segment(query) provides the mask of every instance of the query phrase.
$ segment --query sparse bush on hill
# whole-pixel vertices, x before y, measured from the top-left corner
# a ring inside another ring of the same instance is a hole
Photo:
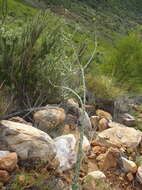
[[[87,82],[88,90],[93,93],[96,98],[101,100],[104,101],[114,101],[116,98],[125,94],[125,91],[122,89],[118,87],[117,86],[115,82],[114,80],[113,82],[113,79],[107,76],[103,75],[92,76],[91,74],[88,74],[87,78]]]

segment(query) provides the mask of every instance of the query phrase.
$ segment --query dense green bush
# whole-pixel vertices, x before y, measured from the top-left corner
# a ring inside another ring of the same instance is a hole
[[[132,92],[136,92],[141,91],[142,75],[141,76],[142,70],[142,43],[140,34],[137,32],[133,33],[132,33],[118,41],[119,40],[116,41],[115,46],[115,47],[111,49],[111,51],[105,58],[105,64],[102,64],[102,71],[106,74],[112,77],[116,81],[117,85],[127,89],[128,91]]]

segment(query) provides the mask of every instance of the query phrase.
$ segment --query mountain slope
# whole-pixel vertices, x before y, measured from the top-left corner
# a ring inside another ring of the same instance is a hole
[[[66,16],[64,17],[70,18],[82,24],[86,27],[91,31],[97,31],[99,36],[109,39],[112,39],[116,35],[121,34],[125,34],[132,30],[134,30],[138,28],[142,25],[142,2],[138,0],[104,0],[72,0],[74,1],[66,0],[51,0],[53,1],[47,0],[35,0],[22,0],[25,2],[30,5],[40,8],[44,8],[47,7],[52,9],[56,14],[60,14]]]
[[[8,16],[10,16],[17,19],[21,18],[25,18],[31,16],[32,16],[36,13],[36,9],[35,9],[30,6],[26,4],[25,3],[23,0],[11,0],[6,2],[8,3],[7,5],[8,7],[7,12]],[[2,0],[0,0],[0,10],[2,10]],[[2,15],[2,11],[0,11],[0,16]]]

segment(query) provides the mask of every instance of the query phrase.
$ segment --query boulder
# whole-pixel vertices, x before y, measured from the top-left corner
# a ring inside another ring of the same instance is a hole
[[[77,157],[75,149],[76,145],[76,140],[74,136],[75,135],[70,134],[68,135],[66,135],[58,137],[54,139],[57,150],[57,154],[56,157],[59,161],[60,165],[59,167],[59,171],[62,172],[72,168],[76,162],[76,155]]]
[[[59,161],[60,162],[59,171],[65,171],[72,168],[76,162],[77,152],[77,143],[78,141],[77,136],[76,136],[72,134],[70,134],[66,135],[60,136],[54,139],[57,151],[57,153],[56,157]],[[83,140],[82,149],[84,152],[88,151],[90,147],[90,144],[87,138],[88,137],[83,136]]]
[[[120,147],[118,148],[125,146],[123,147],[132,148],[136,148],[139,144],[141,141],[142,137],[142,133],[139,131],[133,128],[127,127],[123,127],[117,126],[112,128],[111,128],[103,131],[98,134],[97,141],[103,145],[109,147],[113,146],[114,147]]]
[[[12,171],[16,168],[18,159],[17,156],[17,154],[15,153],[11,153],[6,156],[2,158],[0,158],[0,169],[7,170],[8,171]]]
[[[109,113],[103,110],[99,109],[96,111],[96,113],[99,117],[104,118],[110,121],[111,119],[112,121],[112,115]]]
[[[0,148],[3,150],[15,151],[21,160],[32,159],[38,158],[38,159],[46,161],[48,160],[52,160],[56,155],[56,149],[54,141],[50,138],[50,136],[42,131],[31,126],[30,127],[25,124],[4,120],[3,119],[0,123]]]
[[[102,131],[108,128],[108,120],[104,118],[103,118],[99,121],[98,126],[98,130],[101,131]]]
[[[0,182],[6,183],[5,182],[9,181],[10,177],[8,172],[4,170],[0,170]]]
[[[48,108],[45,110],[41,110],[36,112],[33,117],[34,117],[35,122],[39,129],[51,135],[52,134],[51,132],[61,127],[60,125],[62,125],[64,123],[66,115],[64,109],[57,107],[53,108]]]
[[[133,161],[129,160],[124,157],[121,157],[123,168],[125,172],[130,173],[136,173],[137,171],[137,166]]]

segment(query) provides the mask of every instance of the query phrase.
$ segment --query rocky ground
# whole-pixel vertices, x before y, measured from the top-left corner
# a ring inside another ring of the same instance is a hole
[[[92,105],[86,105],[86,113],[82,115],[82,111],[77,102],[70,98],[68,101],[58,106],[46,106],[45,109],[33,112],[33,122],[29,123],[19,116],[0,121],[0,189],[7,190],[51,190],[55,189],[59,190],[63,189],[67,190],[71,190],[71,186],[74,173],[74,168],[77,158],[78,143],[80,135],[80,126],[84,126],[85,130],[82,149],[83,153],[80,175],[80,189],[85,190],[133,190],[142,189],[142,132],[136,128],[138,119],[139,121],[142,113],[139,105],[131,105],[132,109],[134,109],[136,114],[132,116],[128,113],[123,114],[122,124],[114,122],[111,114],[103,110],[96,110]]]

